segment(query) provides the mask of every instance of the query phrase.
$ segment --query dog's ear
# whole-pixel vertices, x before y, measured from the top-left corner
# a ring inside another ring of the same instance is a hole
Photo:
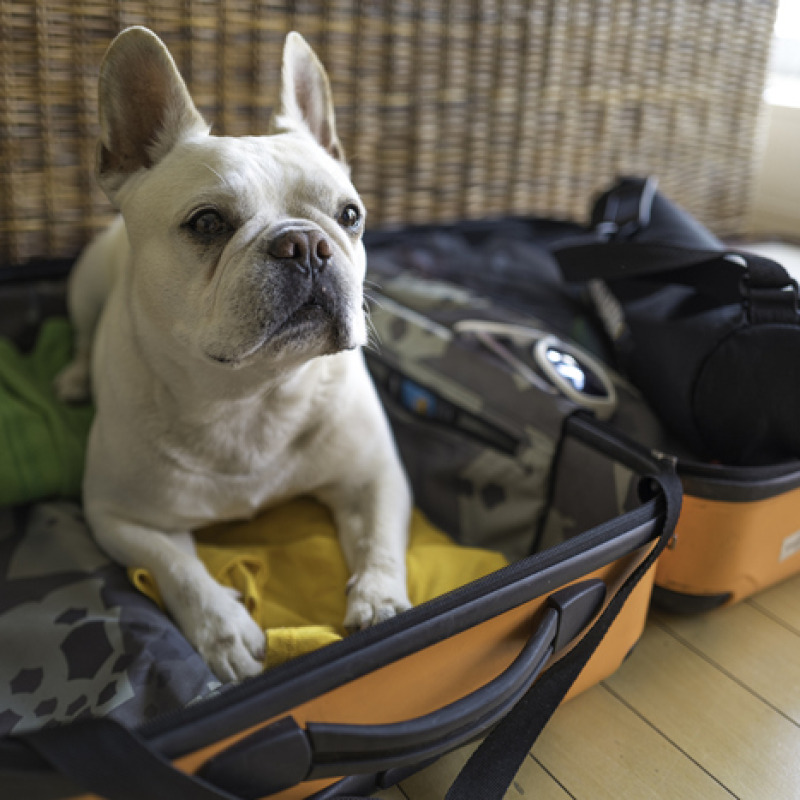
[[[277,133],[290,131],[307,130],[326,151],[344,165],[345,161],[344,151],[336,133],[333,102],[328,78],[324,68],[314,52],[302,36],[294,31],[287,35],[283,55],[280,109],[273,117],[272,130]]]
[[[130,175],[141,169],[153,166],[182,138],[207,133],[209,128],[193,104],[185,84],[167,48],[155,34],[143,27],[131,27],[119,34],[109,47],[101,67],[99,83],[100,142],[98,146],[97,173],[99,183],[111,198]]]

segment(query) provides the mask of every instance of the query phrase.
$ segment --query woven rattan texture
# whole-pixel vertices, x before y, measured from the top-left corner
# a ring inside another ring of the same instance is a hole
[[[134,2],[18,2],[0,0],[0,264],[19,264],[33,257],[71,257],[109,217],[110,208],[92,182],[96,127],[96,75],[106,44],[124,26],[142,23],[154,29],[169,45],[201,110],[221,135],[265,132],[276,93],[283,37],[292,28],[306,35],[331,75],[340,133],[373,226],[522,213],[584,219],[591,194],[619,173],[650,172],[659,175],[662,189],[720,234],[741,232],[750,189],[758,116],[776,0],[513,0],[361,2],[326,0],[292,3],[201,0]]]

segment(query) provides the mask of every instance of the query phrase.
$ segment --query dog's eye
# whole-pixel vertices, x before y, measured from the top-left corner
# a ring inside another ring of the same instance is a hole
[[[338,220],[339,224],[346,229],[353,231],[357,230],[360,226],[362,221],[362,215],[360,209],[354,204],[347,204],[342,210],[339,215]]]
[[[203,209],[192,216],[187,223],[187,227],[193,232],[205,238],[210,238],[227,234],[231,231],[231,227],[218,211],[211,209]]]

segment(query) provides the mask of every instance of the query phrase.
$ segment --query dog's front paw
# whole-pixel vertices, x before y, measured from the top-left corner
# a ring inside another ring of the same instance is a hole
[[[405,584],[405,575],[398,577],[391,577],[379,572],[366,572],[352,576],[348,584],[347,608],[344,625],[347,630],[353,631],[362,629],[386,620],[411,607]]]
[[[70,403],[80,403],[88,401],[91,396],[91,390],[90,367],[89,362],[83,359],[75,359],[60,371],[54,379],[54,386],[57,397],[63,402]]]
[[[220,587],[221,591],[216,594],[212,606],[207,606],[189,622],[184,623],[183,629],[189,639],[220,681],[225,682],[239,681],[256,675],[263,671],[266,639],[263,631],[233,594]]]

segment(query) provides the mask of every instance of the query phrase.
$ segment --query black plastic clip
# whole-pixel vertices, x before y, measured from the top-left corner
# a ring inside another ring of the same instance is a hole
[[[746,315],[750,324],[800,324],[800,313],[798,313],[798,283],[778,264],[767,259],[748,256],[745,260],[747,266],[740,279],[740,290]]]
[[[595,232],[604,238],[619,240],[631,239],[639,230],[649,226],[653,202],[657,189],[658,181],[653,175],[645,178],[622,178],[616,186],[605,196],[604,201],[595,211],[592,222]]]

